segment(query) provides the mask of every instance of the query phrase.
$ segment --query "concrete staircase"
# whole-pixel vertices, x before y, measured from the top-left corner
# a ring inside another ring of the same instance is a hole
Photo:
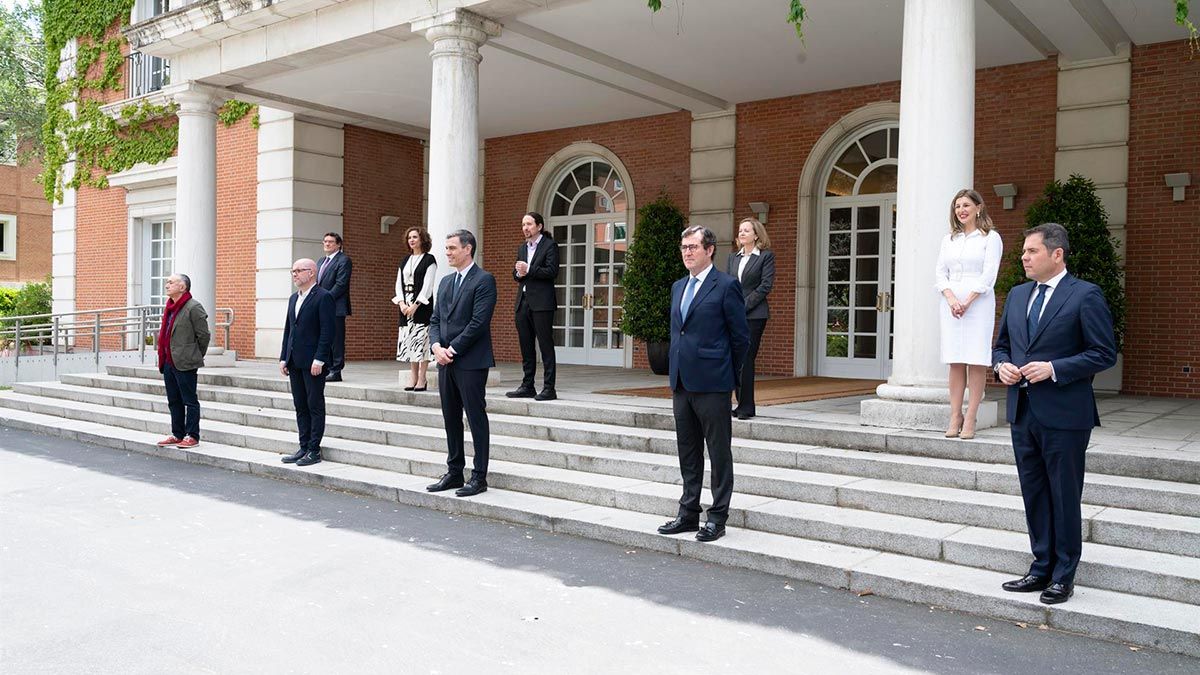
[[[945,439],[927,434],[804,424],[782,420],[734,421],[736,481],[727,537],[711,545],[653,532],[675,512],[679,479],[672,419],[667,409],[566,400],[544,403],[488,397],[493,446],[488,493],[469,499],[425,492],[424,487],[445,470],[445,442],[437,394],[330,384],[324,463],[301,469],[278,462],[296,443],[294,415],[286,380],[228,370],[200,373],[204,443],[189,451],[154,446],[170,429],[163,385],[154,368],[111,367],[106,375],[65,375],[61,382],[23,383],[0,393],[0,425],[459,513],[476,515],[864,592],[1172,651],[1200,657],[1200,459],[1166,451],[1104,447],[1091,448],[1083,511],[1085,546],[1074,599],[1064,605],[1045,607],[1032,595],[1005,594],[999,583],[1024,573],[1030,560],[1021,499],[1010,447],[1005,443]]]

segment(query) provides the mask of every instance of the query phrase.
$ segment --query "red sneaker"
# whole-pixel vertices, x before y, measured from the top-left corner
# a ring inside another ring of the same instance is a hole
[[[157,445],[159,447],[166,447],[177,446],[182,442],[177,438],[172,435],[163,440],[158,442]]]
[[[190,436],[186,436],[183,440],[178,442],[177,447],[180,448],[191,448],[199,445],[199,440],[194,438]]]

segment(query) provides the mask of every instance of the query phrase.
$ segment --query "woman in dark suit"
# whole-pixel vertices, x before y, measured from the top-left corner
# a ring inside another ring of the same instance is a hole
[[[750,346],[743,363],[740,386],[737,391],[737,406],[731,411],[738,419],[745,420],[755,416],[754,385],[754,363],[769,314],[767,296],[772,289],[775,275],[775,255],[770,249],[769,238],[762,223],[754,218],[745,218],[739,225],[737,237],[738,249],[728,256],[727,273],[738,278],[742,287],[750,333]]]
[[[405,391],[427,391],[427,370],[432,355],[429,336],[429,329],[437,271],[436,261],[430,251],[432,247],[431,237],[425,229],[413,227],[406,232],[406,242],[411,251],[402,261],[397,273],[393,303],[399,307],[399,329],[396,360],[410,363],[411,373],[410,386],[405,387]]]

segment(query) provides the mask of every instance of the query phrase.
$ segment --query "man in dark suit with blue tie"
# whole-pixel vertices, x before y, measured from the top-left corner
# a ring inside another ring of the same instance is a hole
[[[320,447],[325,425],[325,403],[324,396],[326,365],[329,361],[334,330],[334,302],[332,296],[316,283],[317,265],[311,259],[300,259],[293,264],[291,272],[293,281],[298,290],[290,296],[285,320],[280,360],[281,373],[290,379],[291,389],[296,414],[300,446],[296,452],[282,458],[282,462],[305,466],[322,461]]]
[[[696,531],[696,540],[704,542],[715,541],[724,535],[734,479],[731,449],[732,422],[729,410],[732,391],[736,388],[749,342],[749,331],[742,289],[736,278],[721,272],[712,264],[716,241],[712,231],[702,226],[690,226],[682,233],[680,250],[689,275],[673,284],[670,317],[669,383],[673,392],[673,407],[683,488],[677,517],[657,529],[662,535]],[[700,500],[703,485],[704,453],[706,443],[711,463],[711,487],[713,498],[704,527],[699,526]]]
[[[330,293],[335,304],[335,331],[331,345],[332,352],[326,379],[331,382],[342,382],[342,373],[345,363],[345,333],[346,317],[352,314],[350,298],[350,287],[352,271],[352,261],[343,251],[343,240],[340,234],[328,231],[323,238],[323,247],[326,255],[321,258],[318,269],[317,283]]]
[[[1093,427],[1100,425],[1092,385],[1094,375],[1115,365],[1116,352],[1112,317],[1100,287],[1068,275],[1065,262],[1070,250],[1066,230],[1060,224],[1048,223],[1026,230],[1022,259],[1025,271],[1032,282],[1015,287],[1008,294],[993,354],[994,371],[1008,388],[1007,412],[1034,559],[1026,577],[1002,584],[1005,591],[1017,592],[1041,592],[1040,601],[1048,605],[1066,602],[1073,593],[1075,572],[1081,556],[1081,499],[1084,483],[1085,453]]]
[[[453,273],[445,277],[440,284],[430,324],[431,347],[439,369],[438,385],[448,447],[448,472],[426,489],[432,493],[455,488],[458,497],[472,496],[486,491],[490,432],[485,403],[485,388],[489,369],[495,366],[490,330],[497,297],[495,277],[474,263],[476,239],[468,230],[457,230],[446,237],[445,254]],[[473,445],[473,469],[470,480],[463,484],[465,462],[463,416],[464,410],[471,430]]]

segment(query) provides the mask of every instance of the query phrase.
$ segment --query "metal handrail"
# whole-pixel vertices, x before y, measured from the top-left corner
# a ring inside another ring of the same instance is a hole
[[[75,346],[80,341],[89,341],[91,349],[85,349],[82,353],[94,353],[97,368],[99,368],[101,354],[106,351],[130,351],[134,348],[127,346],[133,337],[136,341],[139,358],[144,361],[146,346],[154,346],[161,323],[162,306],[137,305],[67,312],[0,317],[0,346],[11,350],[14,366],[14,379],[19,369],[23,348],[36,347],[38,355],[52,354],[56,373],[60,354],[77,353]],[[215,327],[223,334],[223,349],[230,349],[230,330],[235,317],[233,308],[216,308]],[[116,337],[123,348],[104,350],[105,338],[111,341]]]

